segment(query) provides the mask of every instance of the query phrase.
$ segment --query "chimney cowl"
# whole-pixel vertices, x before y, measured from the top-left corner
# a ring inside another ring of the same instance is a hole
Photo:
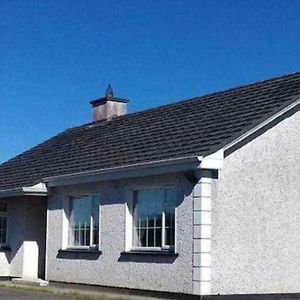
[[[124,99],[118,98],[113,97],[113,90],[110,84],[109,84],[106,90],[105,97],[90,101],[90,103],[92,106],[93,110],[93,114],[92,114],[94,122],[109,119],[115,116],[119,116],[124,115],[127,113],[127,106],[128,100]]]
[[[113,98],[113,90],[111,84],[109,84],[106,90],[106,92],[105,97],[108,98]]]

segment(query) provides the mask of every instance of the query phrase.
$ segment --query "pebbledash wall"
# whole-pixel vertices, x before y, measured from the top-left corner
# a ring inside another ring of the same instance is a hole
[[[56,188],[51,188],[48,203],[47,250],[46,257],[46,280],[92,284],[193,294],[218,294],[281,293],[300,292],[300,269],[295,267],[300,264],[300,189],[300,112],[297,112],[225,158],[224,168],[220,170],[216,180],[216,171],[202,170],[198,182],[193,184],[182,174],[165,175]],[[175,185],[180,203],[177,209],[177,258],[149,256],[139,256],[126,257],[121,254],[125,249],[126,213],[126,203],[128,199],[128,191],[135,187],[152,186]],[[101,240],[100,247],[103,253],[96,259],[78,255],[60,255],[59,250],[66,245],[67,222],[64,209],[69,195],[95,193],[100,195],[101,207]]]
[[[46,276],[47,280],[121,287],[193,294],[193,184],[182,174],[172,174],[174,175],[155,176],[72,186],[56,188],[51,188],[48,203],[47,246],[46,258]],[[121,254],[125,249],[126,213],[126,204],[130,192],[133,188],[165,186],[175,186],[179,203],[177,210],[177,236],[176,249],[179,255],[175,257],[147,255],[138,256]],[[77,254],[59,253],[59,250],[67,245],[67,229],[68,225],[63,207],[66,207],[69,195],[95,193],[100,195],[100,221],[101,225],[100,246],[102,253],[99,257],[91,257],[84,254]]]
[[[235,152],[226,157],[224,169],[219,172],[219,179],[213,182],[212,197],[212,271],[212,277],[211,286],[213,294],[274,293],[287,293],[300,292],[300,223],[300,112],[297,112]]]
[[[17,276],[22,276],[22,259],[23,255],[22,248],[22,237],[24,216],[22,213],[24,206],[24,200],[19,198],[10,198],[8,199],[0,199],[8,203],[8,222],[7,226],[8,234],[8,242],[11,249],[10,251],[6,250],[1,250],[0,255],[0,276]]]
[[[45,211],[46,203],[45,199],[38,197],[17,197],[13,198],[1,199],[1,201],[6,201],[8,204],[8,243],[10,250],[2,250],[0,253],[0,276],[22,277],[23,273],[23,241],[36,241],[39,248],[39,276],[43,278],[44,270],[45,242]]]

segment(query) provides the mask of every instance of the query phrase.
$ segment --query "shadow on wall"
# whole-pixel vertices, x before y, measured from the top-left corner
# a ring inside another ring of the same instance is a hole
[[[81,259],[88,260],[96,260],[100,257],[101,253],[101,251],[89,251],[85,250],[81,251],[75,250],[59,250],[57,255],[56,258],[62,259],[79,260],[83,260]]]
[[[128,199],[128,192],[135,187],[144,186],[148,186],[171,185],[176,187],[180,181],[184,180],[186,184],[184,190],[180,191],[178,206],[183,202],[185,196],[192,194],[194,184],[198,181],[197,177],[191,172],[187,172],[183,174],[182,173],[144,177],[110,181],[104,181],[96,184],[94,183],[89,184],[87,183],[70,186],[62,188],[62,187],[55,189],[51,187],[52,195],[55,194],[54,198],[49,201],[48,210],[59,210],[64,209],[67,216],[67,208],[64,207],[64,201],[66,201],[69,196],[76,195],[82,195],[94,193],[100,195],[100,202],[101,206],[119,204],[125,204]]]
[[[8,214],[9,218],[8,229],[8,243],[11,251],[5,253],[10,265],[10,276],[21,277],[23,272],[23,254],[22,247],[24,241],[33,241],[37,242],[39,250],[38,273],[39,278],[44,278],[45,274],[45,259],[46,237],[46,199],[41,197],[17,197],[19,198],[8,199],[9,206],[9,210]]]
[[[172,264],[176,259],[178,255],[176,254],[160,254],[152,253],[154,254],[140,253],[130,253],[122,252],[120,258],[119,256],[118,262],[128,262],[145,263],[149,263],[151,264],[155,263],[160,264],[158,263],[165,264]]]

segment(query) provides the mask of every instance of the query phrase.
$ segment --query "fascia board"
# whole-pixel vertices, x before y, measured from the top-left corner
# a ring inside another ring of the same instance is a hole
[[[202,157],[193,156],[191,157],[187,157],[174,159],[164,160],[153,162],[138,164],[130,165],[122,167],[113,168],[96,170],[97,171],[85,172],[61,176],[46,178],[42,181],[49,187],[69,185],[84,183],[95,182],[110,180],[114,180],[127,178],[140,177],[170,173],[183,172],[187,171],[194,170],[200,167],[200,161],[199,161]]]

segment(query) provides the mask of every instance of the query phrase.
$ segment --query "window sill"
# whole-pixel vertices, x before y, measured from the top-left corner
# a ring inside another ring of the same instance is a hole
[[[58,250],[58,253],[89,253],[100,254],[98,255],[102,254],[102,251],[97,249],[89,248],[68,248],[66,249],[62,249]]]
[[[121,252],[121,255],[147,255],[162,256],[177,257],[179,254],[172,251],[166,250],[129,250],[131,251],[127,251]]]

